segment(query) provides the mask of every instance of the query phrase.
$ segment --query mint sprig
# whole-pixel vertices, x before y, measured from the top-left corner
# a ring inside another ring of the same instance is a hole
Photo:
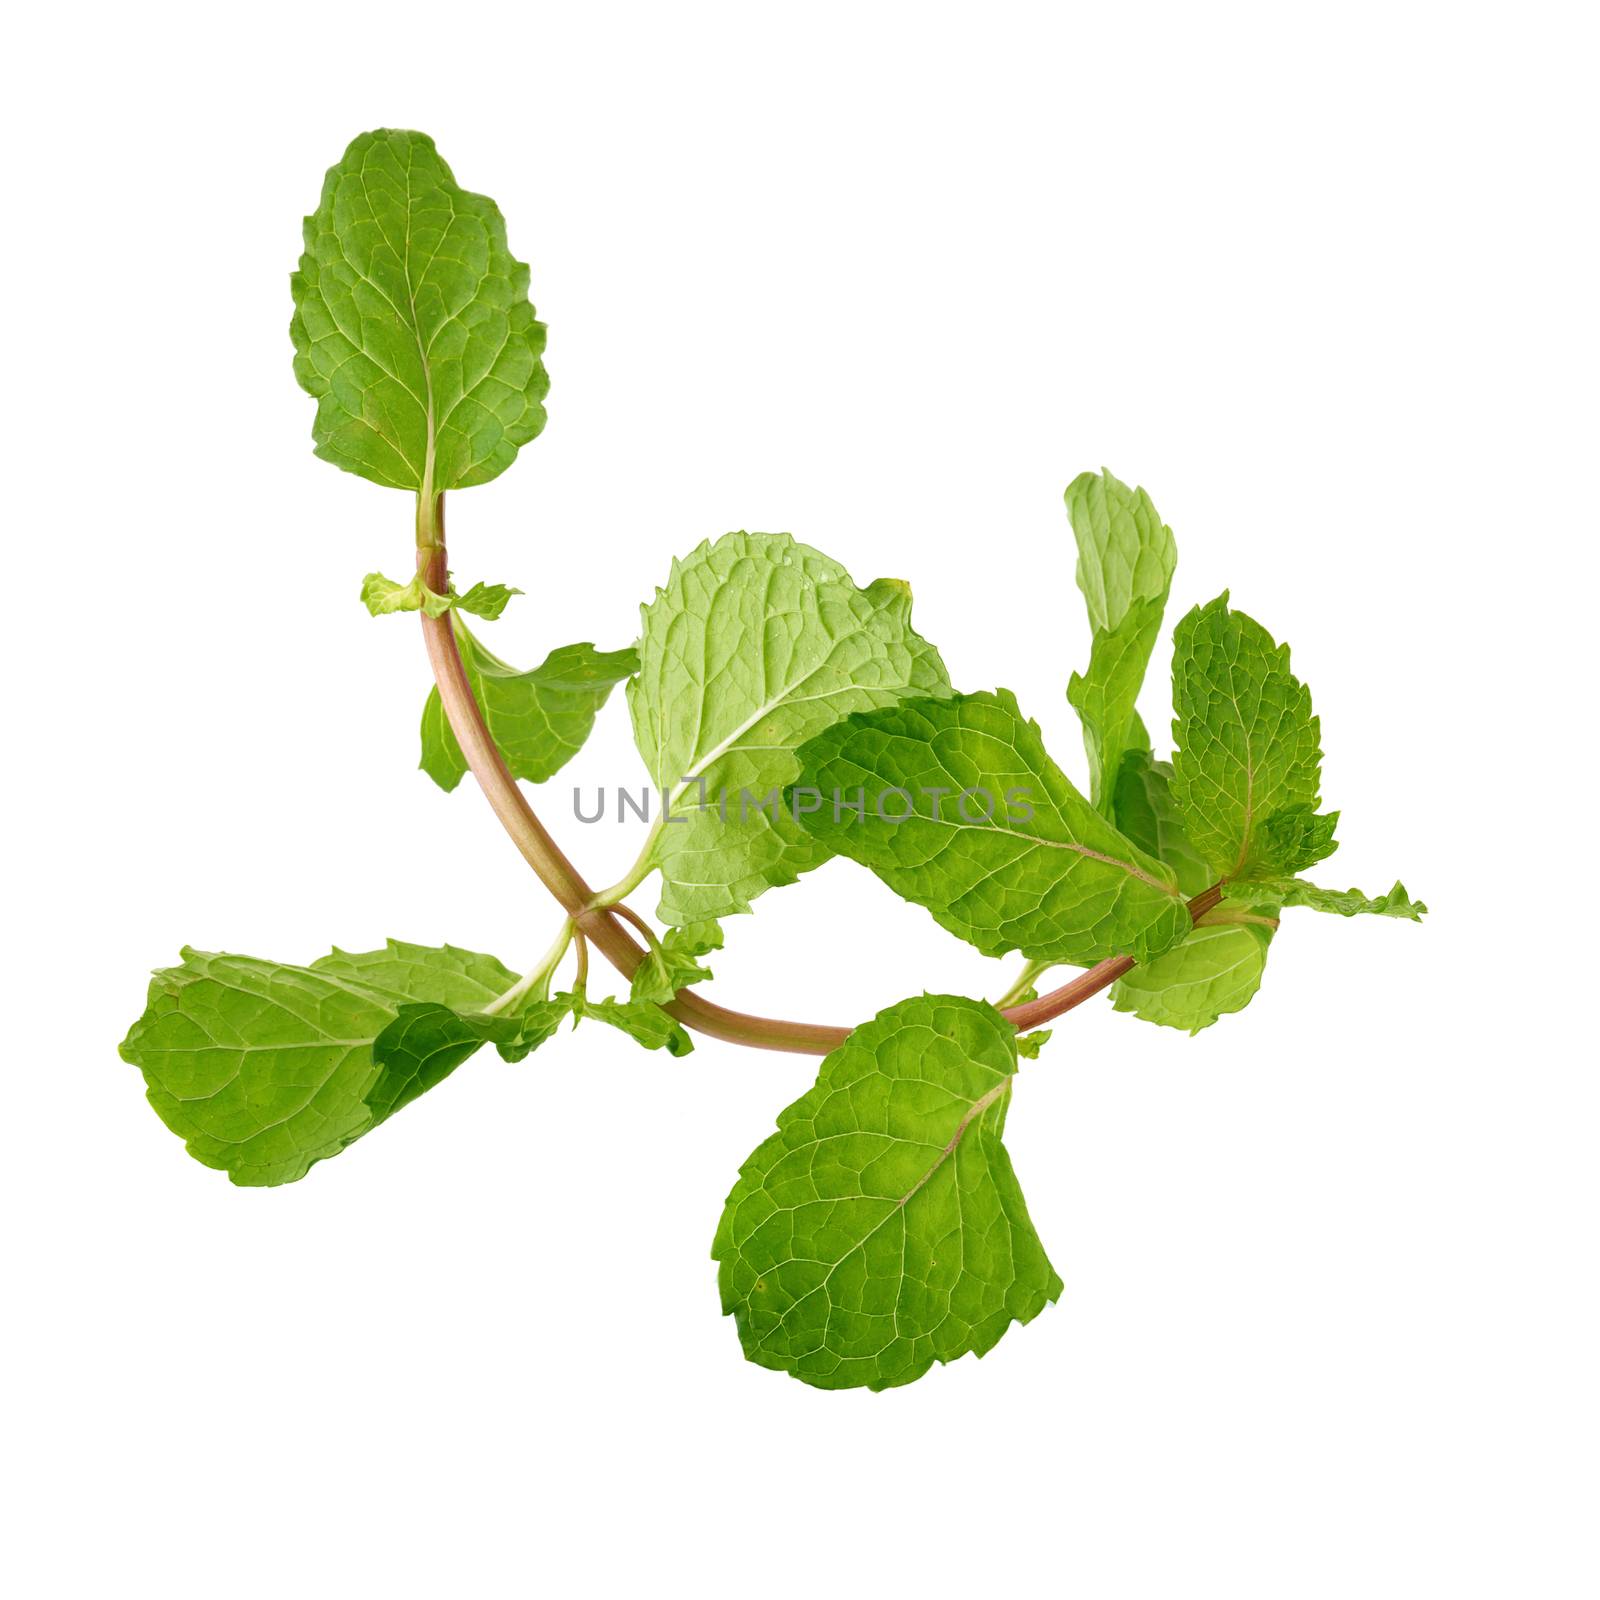
[[[434,678],[422,717],[422,770],[449,791],[470,771],[518,851],[554,898],[560,919],[548,947],[520,976],[494,957],[441,944],[331,953],[304,966],[189,950],[156,976],[121,1053],[142,1072],[152,1106],[198,1160],[249,1186],[289,1183],[371,1133],[490,1046],[515,1065],[578,1024],[602,1023],[670,1061],[691,1049],[690,1034],[823,1057],[815,1083],[741,1167],[713,1241],[722,1295],[748,1358],[819,1387],[891,1387],[995,1342],[1056,1298],[1062,1287],[1028,1212],[1002,1138],[1021,1060],[1037,1059],[1055,1019],[1107,989],[1117,1012],[1194,1033],[1247,1006],[1259,990],[1288,910],[1420,919],[1426,909],[1397,883],[1387,895],[1324,889],[1301,875],[1334,851],[1337,812],[1322,810],[1322,730],[1285,646],[1222,596],[1179,621],[1173,649],[1174,753],[1156,753],[1138,708],[1176,570],[1176,542],[1146,493],[1103,471],[1073,478],[1065,497],[1090,635],[1066,691],[1083,727],[1087,782],[1070,778],[1009,690],[961,692],[911,620],[910,587],[896,579],[857,585],[841,563],[786,534],[728,533],[675,562],[644,607],[637,648],[561,645],[531,670],[512,668],[466,628],[465,614],[493,622],[517,591],[499,583],[450,586],[443,493],[493,479],[544,426],[544,337],[495,203],[460,187],[425,134],[381,129],[358,137],[327,175],[292,285],[295,376],[316,399],[315,452],[344,469],[415,495],[413,577],[367,576],[362,596],[374,614],[416,612]],[[705,998],[726,918],[813,870],[866,871],[986,955],[1023,955],[995,1005],[975,997],[918,994],[853,1027],[746,1015]],[[620,683],[657,809],[635,864],[610,888],[594,890],[543,824],[520,784],[545,781],[578,752]],[[619,969],[625,993],[590,999],[594,953]],[[658,876],[660,932],[626,901]],[[1065,587],[1065,554],[1033,562],[1038,581]],[[1057,965],[1086,968],[1044,988]]]

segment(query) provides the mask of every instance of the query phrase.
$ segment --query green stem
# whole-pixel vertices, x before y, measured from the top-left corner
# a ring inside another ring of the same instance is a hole
[[[597,892],[589,903],[592,910],[615,907],[644,882],[656,866],[653,856],[654,847],[663,826],[664,814],[658,814],[635,861],[623,878],[608,888]]]
[[[610,907],[611,911],[631,924],[645,940],[648,948],[652,952],[660,949],[660,938],[643,918],[624,903],[618,902]]]
[[[512,986],[482,1008],[484,1015],[495,1015],[518,1002],[538,985],[547,990],[550,978],[564,956],[576,932],[571,918],[564,918],[556,937],[540,961]],[[538,998],[546,998],[542,992]]]
[[[1043,960],[1029,960],[1017,977],[1015,981],[995,1003],[996,1008],[1001,1010],[1019,1003],[1026,992],[1036,984],[1037,979],[1059,963]]]

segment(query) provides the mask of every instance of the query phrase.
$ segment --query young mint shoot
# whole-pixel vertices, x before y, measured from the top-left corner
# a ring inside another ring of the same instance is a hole
[[[461,188],[426,135],[382,129],[358,137],[327,175],[292,282],[294,375],[315,400],[315,454],[414,501],[415,569],[401,581],[369,572],[360,593],[372,615],[415,612],[435,678],[421,718],[421,768],[447,791],[469,773],[556,906],[549,947],[524,970],[449,944],[328,953],[304,965],[190,950],[156,976],[120,1053],[143,1073],[151,1105],[197,1160],[245,1186],[292,1183],[440,1084],[486,1044],[516,1063],[572,1026],[604,1024],[648,1049],[687,1054],[693,1032],[753,1047],[821,1055],[817,1079],[741,1166],[714,1237],[722,1299],[749,1359],[823,1388],[896,1386],[967,1353],[982,1355],[1061,1292],[1002,1140],[1020,1061],[1038,1057],[1049,1021],[1107,989],[1118,1012],[1194,1033],[1250,1003],[1287,909],[1422,918],[1400,883],[1381,896],[1321,887],[1302,876],[1333,852],[1338,814],[1321,810],[1321,727],[1284,646],[1222,596],[1185,614],[1174,634],[1172,754],[1159,756],[1135,708],[1177,571],[1176,543],[1147,494],[1105,472],[1080,474],[1064,494],[1090,630],[1087,664],[1065,684],[1084,731],[1088,792],[1067,776],[1010,688],[952,685],[937,648],[914,629],[910,587],[895,578],[858,585],[841,563],[785,534],[729,532],[677,560],[643,608],[638,641],[557,644],[538,667],[510,666],[465,626],[464,614],[492,623],[519,591],[500,583],[452,584],[443,496],[497,477],[544,426],[545,336],[495,202]],[[704,997],[729,916],[838,857],[830,872],[866,871],[985,955],[1023,962],[994,986],[999,999],[917,994],[852,1027],[749,1016]],[[635,865],[610,889],[593,889],[537,817],[521,784],[544,783],[577,754],[619,684],[658,807]],[[591,951],[617,968],[619,994],[592,995]],[[627,901],[654,878],[655,924]],[[1058,965],[1086,969],[1041,993],[1041,980]]]

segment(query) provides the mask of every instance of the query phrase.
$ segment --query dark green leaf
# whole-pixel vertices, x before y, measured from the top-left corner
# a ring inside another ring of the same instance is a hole
[[[1000,1134],[1017,1064],[1016,1032],[989,1005],[957,997],[921,996],[886,1009],[823,1060],[815,1086],[778,1117],[778,1132],[753,1152],[728,1198],[713,1246],[724,1312],[734,1314],[746,1357],[821,1388],[885,1388],[919,1379],[934,1364],[989,1351],[1013,1322],[1027,1322],[1059,1295],[1062,1286],[1037,1237]]]
[[[1033,959],[1087,964],[1123,952],[1144,960],[1182,939],[1191,922],[1170,870],[1144,854],[1091,807],[1045,752],[1037,727],[1022,717],[1013,696],[1005,690],[936,700],[915,700],[847,717],[801,748],[803,799],[817,804],[801,820],[828,847],[868,866],[902,897],[928,908],[940,923],[990,956],[1017,949]]]
[[[499,659],[471,634],[458,617],[453,622],[458,647],[470,686],[492,737],[515,777],[534,783],[546,781],[580,750],[613,688],[637,670],[638,658],[632,649],[602,653],[586,642],[554,649],[539,667],[519,672]],[[437,688],[427,697],[421,725],[422,769],[447,791],[455,788],[468,769],[444,712]]]
[[[1325,854],[1332,848],[1332,818],[1306,820],[1318,804],[1320,779],[1319,723],[1312,711],[1309,691],[1290,671],[1288,646],[1278,646],[1260,625],[1244,614],[1230,611],[1225,594],[1188,614],[1176,629],[1173,672],[1175,713],[1172,793],[1192,845],[1220,877],[1269,878],[1294,870],[1294,855],[1313,843]]]

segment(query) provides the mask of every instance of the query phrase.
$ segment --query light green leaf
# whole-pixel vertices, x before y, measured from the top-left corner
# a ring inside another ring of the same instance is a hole
[[[1194,848],[1222,877],[1263,878],[1294,870],[1308,842],[1331,851],[1332,818],[1305,820],[1318,804],[1320,779],[1319,722],[1312,712],[1309,690],[1290,673],[1288,646],[1278,646],[1251,617],[1228,610],[1227,594],[1189,613],[1176,628],[1173,672],[1175,713],[1172,794]],[[1280,812],[1292,814],[1295,821],[1273,820]]]
[[[1181,944],[1138,966],[1111,988],[1114,1007],[1155,1023],[1197,1032],[1224,1014],[1244,1007],[1260,987],[1272,930],[1267,927],[1205,927],[1192,930]],[[1214,881],[1215,874],[1193,851],[1170,793],[1171,765],[1152,760],[1147,751],[1133,750],[1125,755],[1115,792],[1115,816],[1119,827],[1140,847],[1175,870],[1183,894],[1194,897]]]
[[[585,1020],[599,1021],[627,1035],[645,1049],[663,1049],[678,1058],[693,1052],[693,1043],[685,1029],[655,1002],[606,998],[593,1001],[581,990],[559,992],[551,997],[537,991],[496,1017],[468,1016],[459,1019],[466,1026],[476,1028],[483,1038],[492,1040],[505,1060],[517,1061],[551,1037],[570,1019],[574,1026]]]
[[[1338,847],[1334,836],[1340,812],[1318,814],[1309,806],[1284,808],[1270,816],[1263,826],[1263,857],[1271,863],[1275,872],[1283,874],[1298,872],[1330,856]]]
[[[395,1019],[377,1036],[371,1049],[381,1075],[366,1100],[373,1113],[373,1126],[442,1080],[487,1041],[496,1040],[505,1059],[518,1060],[548,1033],[531,1041],[519,1026],[506,1019],[464,1015],[438,1003],[408,1003],[400,1005]]]
[[[1234,924],[1197,926],[1182,944],[1135,968],[1116,983],[1111,992],[1115,1009],[1156,1023],[1197,1033],[1225,1014],[1243,1009],[1259,989],[1273,930],[1268,926]]]
[[[437,950],[391,943],[382,953],[334,953],[311,967],[288,966],[247,957],[184,950],[182,966],[155,973],[144,1012],[120,1047],[123,1058],[142,1069],[153,1108],[203,1164],[225,1170],[237,1185],[272,1185],[297,1180],[317,1161],[336,1154],[443,1077],[476,1049],[479,1039],[390,1036],[395,1052],[379,1053],[375,1044],[401,1017],[401,998],[452,1005],[512,986],[516,976],[489,957],[447,947]]]
[[[1402,883],[1398,882],[1384,895],[1371,898],[1355,888],[1341,891],[1325,889],[1299,878],[1228,885],[1226,902],[1253,907],[1280,903],[1284,908],[1305,907],[1322,912],[1348,916],[1368,914],[1420,921],[1428,910],[1427,904],[1410,899]]]
[[[1141,745],[1136,730],[1135,704],[1161,624],[1165,598],[1137,603],[1114,631],[1095,633],[1087,675],[1073,674],[1068,684],[1067,698],[1081,720],[1090,769],[1092,803],[1106,817],[1113,814],[1112,784],[1125,754]]]
[[[1143,489],[1131,489],[1108,472],[1081,474],[1066,491],[1065,499],[1079,551],[1077,582],[1086,599],[1093,634],[1088,672],[1071,678],[1067,697],[1081,718],[1090,766],[1092,804],[1106,816],[1112,816],[1112,789],[1125,752],[1147,744],[1134,708],[1160,627],[1176,559],[1175,541]]]
[[[390,939],[382,950],[351,953],[337,948],[311,963],[311,970],[351,983],[399,1004],[432,1002],[460,1011],[479,1011],[516,983],[518,977],[495,957],[451,946],[427,947]]]
[[[686,1031],[657,1004],[646,1001],[607,999],[593,1001],[573,996],[579,1016],[603,1022],[623,1032],[647,1049],[665,1048],[671,1056],[680,1057],[692,1053],[693,1043]]]
[[[498,1019],[471,1018],[472,1022],[480,1026],[486,1037],[493,1039],[501,1056],[509,1062],[517,1062],[553,1037],[576,1013],[575,996],[564,993],[551,998],[531,997],[519,1004],[506,1020],[507,1026],[502,1027]]]
[[[364,576],[361,588],[361,601],[372,616],[421,611],[434,618],[441,616],[454,607],[452,596],[438,594],[427,586],[419,573],[404,585],[376,571]]]
[[[679,989],[712,978],[710,970],[699,963],[698,958],[723,947],[723,931],[719,923],[711,921],[667,929],[658,945],[650,950],[632,980],[632,1000],[665,1005]]]
[[[1092,628],[1097,632],[1114,632],[1128,612],[1141,601],[1165,599],[1176,564],[1176,543],[1143,488],[1131,489],[1104,469],[1101,474],[1083,473],[1066,489],[1065,498],[1079,553],[1076,581],[1085,598]]]
[[[889,1007],[824,1059],[814,1088],[778,1116],[778,1132],[754,1151],[729,1195],[713,1245],[724,1312],[734,1315],[746,1358],[823,1388],[886,1387],[912,1382],[937,1362],[989,1351],[1013,1322],[1026,1323],[1059,1295],[1062,1286],[1035,1232],[1000,1133],[1017,1063],[1016,1032],[987,1004],[955,997],[923,996]]]
[[[517,1063],[550,1039],[578,1013],[577,997],[565,992],[552,998],[534,994],[495,1014],[457,1010],[441,1003],[401,1005],[396,1022],[380,1035],[373,1049],[377,1060],[400,1068],[410,1057],[433,1048],[449,1048],[469,1042],[476,1045],[492,1041],[504,1061]]]
[[[799,773],[794,751],[804,740],[847,712],[890,704],[905,696],[947,693],[948,679],[937,652],[911,629],[909,588],[889,579],[859,590],[838,563],[785,535],[732,533],[674,563],[668,584],[644,610],[639,675],[628,687],[636,740],[655,786],[671,794],[672,819],[659,824],[652,855],[664,878],[659,915],[667,923],[697,922],[741,911],[767,887],[789,883],[827,858],[829,850],[803,829],[781,797]]]
[[[1088,964],[1118,953],[1145,960],[1182,939],[1191,922],[1171,871],[1140,851],[1094,810],[1046,754],[1036,725],[1022,717],[1009,690],[917,701],[852,715],[811,740],[800,752],[803,788],[829,799],[802,820],[828,847],[871,868],[896,893],[929,909],[941,924],[990,956],[1018,949],[1032,959]]]
[[[484,1012],[519,981],[498,959],[447,945],[441,948],[417,946],[389,939],[384,950],[352,953],[337,949],[312,963],[310,970],[338,977],[380,996],[399,1008],[396,1021],[379,1035],[373,1048],[376,1061],[398,1073],[419,1050],[493,1041],[504,1059],[517,1062],[554,1033],[570,1009],[529,998],[513,1010],[485,1016]]]
[[[603,653],[587,642],[557,648],[536,668],[519,672],[495,656],[456,618],[454,624],[457,644],[470,686],[492,737],[515,777],[537,783],[550,778],[582,747],[613,688],[637,670],[638,658],[632,649]],[[454,790],[468,769],[444,712],[437,688],[427,697],[421,725],[422,769],[445,790]]]
[[[522,590],[499,584],[486,584],[480,581],[463,594],[453,597],[455,609],[475,615],[487,620],[498,620],[512,597],[522,594]]]
[[[1169,763],[1153,760],[1147,750],[1130,750],[1124,757],[1114,795],[1114,819],[1119,830],[1141,850],[1169,866],[1176,875],[1179,888],[1186,897],[1196,896],[1215,881],[1215,874],[1195,852],[1185,832],[1170,790],[1172,769]]]
[[[1024,1033],[1019,1033],[1016,1041],[1019,1056],[1028,1059],[1036,1059],[1044,1046],[1052,1036],[1053,1030],[1047,1029],[1037,1029]]]
[[[491,620],[498,618],[511,598],[522,591],[499,584],[476,583],[465,595],[436,593],[425,584],[419,572],[404,586],[378,572],[367,574],[362,583],[361,600],[372,616],[421,610],[434,619],[451,610],[468,611]]]
[[[503,471],[544,425],[548,379],[541,361],[546,332],[527,300],[529,270],[509,253],[504,220],[493,201],[461,189],[425,134],[385,129],[359,135],[326,177],[319,207],[304,223],[305,252],[291,281],[295,310],[291,325],[297,381],[319,401],[313,432],[317,456],[380,484],[429,494],[488,481]]]

